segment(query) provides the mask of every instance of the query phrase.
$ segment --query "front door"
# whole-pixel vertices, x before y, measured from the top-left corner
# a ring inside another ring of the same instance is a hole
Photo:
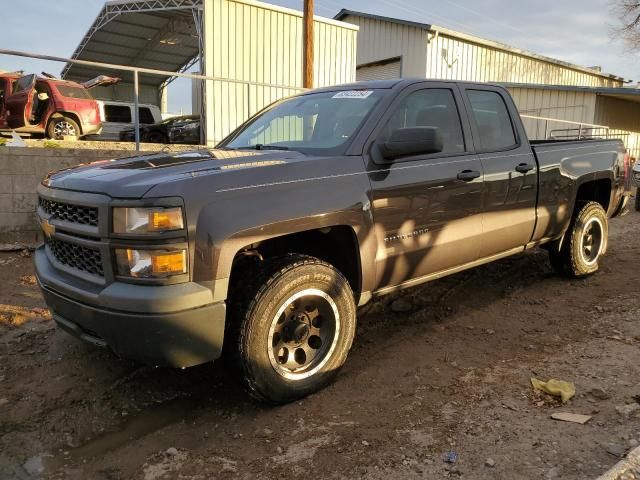
[[[7,96],[5,100],[5,107],[7,110],[7,123],[10,128],[15,129],[29,125],[29,118],[31,114],[32,108],[36,75],[32,74],[21,77],[15,81],[11,95]]]
[[[396,285],[474,261],[479,255],[479,240],[482,234],[481,211],[483,188],[482,164],[473,151],[469,127],[458,88],[453,84],[429,82],[412,86],[395,101],[373,134],[374,142],[368,150],[367,165],[372,191],[371,203],[378,248],[376,257],[377,289]],[[441,153],[418,155],[387,161],[382,158],[378,148],[397,127],[437,127],[443,137],[443,149]]]
[[[480,254],[481,258],[497,255],[524,246],[531,240],[536,221],[537,181],[537,164],[520,123],[515,121],[518,114],[514,104],[502,89],[491,87],[472,86],[464,89],[474,135],[475,145],[483,166],[485,192],[482,218],[483,232]]]

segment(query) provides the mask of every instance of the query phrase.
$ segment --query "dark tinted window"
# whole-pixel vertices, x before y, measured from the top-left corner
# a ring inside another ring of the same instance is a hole
[[[131,108],[128,106],[117,105],[113,105],[105,104],[104,107],[105,121],[108,122],[131,123],[132,121]]]
[[[34,75],[28,75],[19,78],[14,82],[12,92],[14,94],[32,87],[35,79]]]
[[[465,152],[464,138],[458,111],[452,91],[448,89],[426,89],[414,92],[407,96],[394,113],[385,129],[384,138],[388,137],[394,129],[409,127],[437,127],[443,136],[443,153]]]
[[[91,99],[92,97],[86,89],[81,87],[68,85],[59,84],[55,86],[59,92],[62,96],[67,98],[84,99]]]
[[[516,138],[510,118],[507,107],[502,96],[496,92],[476,90],[468,90],[467,94],[472,106],[473,114],[479,133],[481,148],[484,150],[499,150],[516,145]]]
[[[140,107],[139,110],[139,119],[140,123],[145,124],[153,124],[156,122],[155,121],[150,109],[145,107]]]

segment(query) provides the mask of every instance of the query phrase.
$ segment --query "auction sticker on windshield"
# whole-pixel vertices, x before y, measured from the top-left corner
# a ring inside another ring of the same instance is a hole
[[[332,98],[347,98],[364,99],[370,96],[374,92],[371,90],[353,90],[351,91],[342,91],[335,94]]]

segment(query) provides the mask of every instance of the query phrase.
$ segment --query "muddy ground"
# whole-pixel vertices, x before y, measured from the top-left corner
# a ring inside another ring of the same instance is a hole
[[[250,401],[220,364],[179,371],[141,367],[82,344],[54,327],[32,278],[31,259],[14,252],[0,256],[0,478],[67,478],[71,479],[350,478],[549,478],[578,479],[598,477],[640,440],[640,370],[640,241],[640,213],[612,221],[610,248],[600,273],[586,280],[570,281],[553,275],[544,251],[533,251],[422,286],[372,304],[360,312],[357,338],[347,364],[334,385],[300,402],[270,409]],[[574,381],[577,395],[566,406],[531,391],[530,376]],[[563,411],[594,416],[584,425],[551,420],[550,414]],[[443,461],[447,452],[456,452],[455,464]],[[394,312],[401,307],[411,308],[409,312]]]

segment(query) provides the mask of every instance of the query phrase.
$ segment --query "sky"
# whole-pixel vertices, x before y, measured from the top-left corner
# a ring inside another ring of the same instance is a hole
[[[640,52],[629,51],[615,36],[616,19],[611,9],[611,0],[539,0],[535,1],[517,0],[315,0],[315,14],[331,18],[342,8],[437,25],[504,43],[540,54],[584,66],[601,66],[604,72],[611,73],[636,82],[640,81]],[[31,0],[23,2],[7,16],[0,32],[0,48],[66,57],[70,57],[103,5],[105,0]],[[60,73],[63,64],[0,55],[0,70],[24,70],[28,72],[46,71],[56,75]],[[176,80],[169,89],[169,110],[177,113],[190,110],[190,84],[188,80]],[[271,0],[270,3],[302,10],[302,0]]]

